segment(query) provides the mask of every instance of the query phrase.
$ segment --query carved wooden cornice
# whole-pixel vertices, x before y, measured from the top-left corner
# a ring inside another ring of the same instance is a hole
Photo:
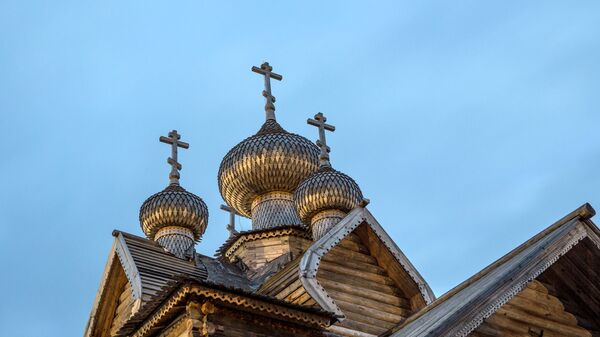
[[[243,311],[251,311],[253,314],[265,316],[315,328],[325,328],[330,325],[331,317],[326,313],[322,313],[301,311],[301,308],[293,308],[283,303],[275,303],[260,299],[233,293],[196,284],[185,284],[168,297],[169,298],[145,320],[132,336],[135,337],[147,337],[157,325],[185,301],[189,296],[197,296],[210,301],[212,300],[215,304],[221,303],[235,306],[239,308]]]
[[[221,255],[229,259],[244,243],[261,239],[285,236],[294,236],[306,239],[311,240],[310,234],[304,228],[296,226],[284,227],[266,230],[242,232],[237,235],[235,239],[231,241],[228,245],[221,248],[220,251],[225,252]]]

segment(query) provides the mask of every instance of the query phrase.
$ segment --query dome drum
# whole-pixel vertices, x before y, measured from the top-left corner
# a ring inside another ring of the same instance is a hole
[[[310,225],[313,239],[315,241],[319,239],[323,236],[334,226],[346,216],[345,212],[339,210],[331,209],[333,210],[328,210],[317,213],[316,215],[312,217]]]
[[[194,252],[194,234],[191,229],[175,226],[169,226],[160,229],[155,236],[155,241],[159,243],[166,250],[178,257],[184,259],[192,257]]]
[[[287,225],[302,225],[302,222],[296,212],[293,200],[293,194],[288,192],[269,192],[254,199],[251,209],[252,221],[252,225],[253,229],[258,230]]]

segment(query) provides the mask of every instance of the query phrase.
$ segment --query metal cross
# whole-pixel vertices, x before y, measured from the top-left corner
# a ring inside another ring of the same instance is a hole
[[[272,68],[267,61],[259,67],[254,66],[250,69],[254,72],[263,75],[265,79],[265,89],[262,94],[266,99],[265,109],[266,115],[266,119],[269,120],[270,119],[275,120],[275,113],[274,115],[275,108],[274,104],[276,100],[271,91],[271,86],[270,79],[272,78],[276,80],[281,81],[283,76],[272,72]]]
[[[333,132],[335,131],[335,126],[331,125],[325,123],[328,119],[320,112],[315,115],[314,119],[307,119],[307,123],[314,126],[318,127],[319,131],[319,140],[315,143],[321,148],[320,158],[320,167],[331,167],[329,160],[329,155],[330,149],[326,142],[325,130]]]
[[[159,141],[165,143],[170,144],[172,148],[171,151],[171,157],[168,158],[167,163],[171,165],[172,169],[169,175],[170,180],[170,184],[179,184],[179,180],[180,176],[179,172],[182,168],[181,164],[177,161],[178,159],[178,147],[188,149],[190,144],[180,141],[181,135],[178,134],[176,130],[172,130],[172,131],[168,133],[168,137],[160,136]]]
[[[235,228],[235,216],[240,214],[232,208],[226,205],[222,204],[219,208],[223,210],[229,212],[230,216],[229,220],[229,224],[226,227],[230,234],[230,236],[232,236],[239,233]]]

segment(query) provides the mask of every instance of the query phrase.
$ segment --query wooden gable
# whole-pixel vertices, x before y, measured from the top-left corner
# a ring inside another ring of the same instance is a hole
[[[341,335],[354,336],[368,336],[381,334],[399,323],[432,301],[433,295],[426,283],[369,212],[362,207],[353,211],[322,238],[311,245],[303,256],[291,262],[284,268],[265,282],[257,292],[296,304],[320,307],[336,314],[340,322],[334,325],[331,330]]]
[[[600,336],[600,247],[595,246],[591,239],[585,238],[508,302],[498,309],[496,313],[488,318],[470,335],[478,337],[499,336],[528,336],[595,337]]]
[[[414,307],[411,303],[410,294],[414,289],[413,285],[406,279],[406,273],[390,260],[390,254],[382,248],[380,242],[372,242],[373,238],[367,233],[371,231],[362,224],[358,229],[351,233],[329,252],[322,257],[316,279],[338,306],[345,317],[333,330],[341,334],[354,335],[358,332],[374,335],[378,335],[397,325],[419,309],[425,306],[425,302],[421,298]]]
[[[134,313],[136,302],[133,292],[132,286],[128,279],[124,268],[118,257],[117,249],[118,243],[115,242],[111,251],[94,305],[91,316],[86,329],[85,336],[94,337],[107,337],[115,335],[129,317]]]
[[[598,336],[598,321],[600,317],[600,296],[598,272],[600,268],[600,231],[590,219],[596,213],[588,203],[580,207],[447,293],[384,336],[404,337],[446,336],[450,337],[481,336]]]

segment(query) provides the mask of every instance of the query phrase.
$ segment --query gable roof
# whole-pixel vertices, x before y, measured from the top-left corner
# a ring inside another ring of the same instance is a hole
[[[428,285],[416,269],[395,243],[389,236],[367,208],[359,207],[351,211],[348,215],[332,228],[322,237],[311,245],[304,254],[299,263],[299,278],[305,289],[310,295],[323,309],[333,313],[338,317],[343,318],[344,314],[322,286],[317,282],[317,274],[321,260],[326,254],[361,225],[367,226],[378,237],[382,244],[393,257],[395,261],[408,276],[417,288],[425,304],[429,304],[436,298]]]
[[[147,304],[160,297],[159,295],[167,288],[183,279],[188,279],[218,283],[233,288],[241,288],[245,291],[245,278],[242,273],[233,266],[223,266],[219,261],[197,254],[196,259],[189,261],[183,260],[166,251],[157,243],[151,240],[116,230],[112,232],[115,238],[101,282],[86,329],[85,336],[89,336],[95,328],[96,318],[100,311],[107,291],[109,272],[117,261],[123,269],[131,288],[134,305],[132,309],[132,315],[141,310]]]
[[[596,213],[588,203],[584,205],[552,225],[466,281],[456,287],[403,323],[386,336],[401,337],[447,336],[466,336],[474,330],[488,317],[494,313],[530,283],[582,240],[588,237],[600,250],[600,231],[589,219]]]

